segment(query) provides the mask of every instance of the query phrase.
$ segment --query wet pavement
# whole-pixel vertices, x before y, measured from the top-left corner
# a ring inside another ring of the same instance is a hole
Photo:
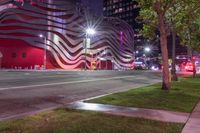
[[[152,109],[134,108],[130,107],[126,107],[110,105],[99,104],[89,103],[80,102],[76,102],[68,105],[66,106],[69,108],[83,110],[94,111],[101,112],[109,114],[122,116],[133,117],[147,118],[148,119],[161,121],[166,122],[184,123],[186,123],[190,115],[189,113],[176,112],[160,110]]]
[[[68,105],[67,106],[68,108],[75,109],[83,110],[92,111],[102,112],[108,114],[121,116],[132,117],[146,118],[147,119],[156,120],[166,122],[182,123],[186,123],[184,129],[183,127],[182,133],[200,133],[200,102],[198,103],[191,114],[190,113],[186,113],[169,111],[152,109],[137,108],[129,107],[118,106],[101,104],[89,103],[85,103],[81,101],[77,102],[75,102]]]

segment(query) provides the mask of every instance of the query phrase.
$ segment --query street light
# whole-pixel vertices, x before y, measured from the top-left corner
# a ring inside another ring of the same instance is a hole
[[[90,48],[90,41],[91,41],[89,37],[95,35],[96,32],[95,29],[91,28],[87,28],[85,31],[85,39],[84,44],[85,42],[84,46],[85,50],[85,71],[86,69],[87,65],[86,67],[87,63],[87,59],[86,52],[87,54],[87,49]]]
[[[144,50],[146,51],[144,52],[150,52],[152,50],[148,47],[147,46]]]
[[[148,68],[149,66],[149,58],[148,60],[146,55],[147,55],[149,54],[144,54],[145,56],[144,55],[145,59],[145,63]],[[145,47],[144,49],[145,53],[150,53],[151,52],[151,48],[149,47]]]
[[[95,29],[91,28],[87,28],[86,30],[86,34],[89,35],[94,35],[96,33]]]
[[[44,38],[44,42],[45,40],[44,44],[45,42],[43,49],[44,47],[44,70],[46,70],[46,55],[47,43],[46,44],[47,40],[46,37],[42,34],[39,35],[40,38]]]

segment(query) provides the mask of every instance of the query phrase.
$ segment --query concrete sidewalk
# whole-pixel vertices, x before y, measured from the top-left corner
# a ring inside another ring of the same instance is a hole
[[[79,102],[72,103],[66,106],[69,107],[67,108],[94,111],[101,112],[114,115],[132,117],[137,117],[166,122],[185,123],[186,123],[185,127],[183,128],[182,133],[200,133],[200,102],[197,104],[195,108],[191,114],[189,113],[177,112],[161,110],[151,109],[137,108],[118,106],[101,104],[89,103],[85,103],[81,101]]]
[[[94,111],[103,112],[108,114],[124,116],[133,117],[138,117],[161,121],[166,122],[184,123],[186,123],[188,119],[190,114],[188,113],[176,112],[160,110],[150,109],[137,108],[127,107],[118,106],[110,105],[99,104],[89,103],[80,102],[76,102],[68,105],[67,106],[68,108],[84,110]]]
[[[200,133],[200,102],[199,102],[191,114],[189,119],[186,124],[183,130],[182,129],[182,133]]]

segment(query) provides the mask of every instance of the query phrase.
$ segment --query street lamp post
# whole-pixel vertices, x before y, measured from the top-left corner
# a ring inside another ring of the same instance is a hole
[[[151,52],[151,48],[149,47],[145,47],[144,51],[146,52],[144,53],[150,53]],[[146,55],[148,54],[145,54],[145,63],[149,69],[149,60],[148,60]],[[148,61],[148,62],[147,63],[147,61]]]
[[[104,53],[106,62],[106,71],[108,69],[108,65],[107,58],[107,49],[104,49]]]
[[[44,50],[44,65],[43,63],[44,67],[44,70],[46,70],[46,53],[47,45],[47,41],[46,37],[42,34],[39,35],[40,38],[44,38],[45,43],[44,41],[44,48],[43,46]]]
[[[137,56],[139,53],[138,49],[137,51],[133,52],[134,56],[134,60],[138,59],[137,58]]]
[[[101,70],[101,56],[98,55],[101,55],[100,50],[101,49],[97,49],[98,53],[97,52],[98,56],[97,58],[99,62],[98,65],[99,63],[99,68],[97,69]]]
[[[86,55],[87,51],[87,35],[86,33],[86,37],[84,41],[84,55],[85,65],[84,70],[86,70],[87,59]]]
[[[84,47],[85,61],[85,69],[84,67],[85,71],[87,67],[87,58],[86,53],[87,55],[87,50],[90,46],[90,38],[88,38],[96,33],[96,31],[92,28],[87,28],[85,32],[85,36]]]

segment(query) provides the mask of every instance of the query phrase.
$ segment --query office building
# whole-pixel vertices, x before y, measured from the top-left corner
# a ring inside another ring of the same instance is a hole
[[[133,0],[104,0],[103,7],[103,12],[104,16],[109,17],[117,17],[125,21],[133,27],[134,31],[137,31],[137,29],[141,28],[141,23],[140,25],[137,21],[136,23],[136,18],[139,14],[139,7],[137,3]]]

